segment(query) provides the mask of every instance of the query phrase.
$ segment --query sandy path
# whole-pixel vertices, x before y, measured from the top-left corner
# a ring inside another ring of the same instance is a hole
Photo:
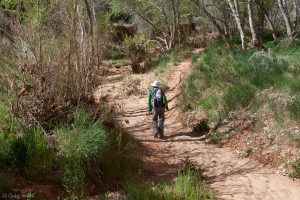
[[[151,128],[151,119],[147,112],[146,95],[138,96],[134,96],[130,98],[120,98],[116,101],[123,107],[123,114],[120,118],[120,121],[129,134],[136,139],[139,145],[139,149],[143,154],[144,168],[151,173],[153,179],[157,181],[170,180],[176,177],[176,172],[182,159],[188,158],[200,164],[207,182],[216,192],[220,199],[241,200],[245,199],[262,200],[300,200],[300,185],[298,181],[293,181],[289,178],[275,174],[271,168],[265,167],[255,161],[248,159],[239,159],[228,149],[205,144],[202,137],[191,137],[191,129],[183,127],[177,120],[178,110],[175,103],[177,96],[180,95],[180,85],[182,80],[190,71],[191,65],[191,61],[185,61],[173,67],[169,74],[165,77],[170,89],[166,94],[170,102],[170,111],[166,113],[165,132],[167,139],[164,140],[154,139]],[[145,89],[153,79],[154,75],[150,73],[149,74],[135,75],[133,76],[142,80],[141,84]],[[119,93],[122,84],[118,83],[108,83],[115,86],[109,91],[115,94]]]

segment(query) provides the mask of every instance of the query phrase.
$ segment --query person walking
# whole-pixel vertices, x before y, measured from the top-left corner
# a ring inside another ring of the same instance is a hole
[[[150,114],[152,111],[152,125],[154,133],[155,138],[159,137],[161,140],[164,136],[164,126],[165,114],[165,110],[169,110],[168,105],[168,101],[163,91],[160,87],[159,85],[159,81],[155,80],[152,84],[151,82],[152,89],[149,89],[148,94],[148,107]]]

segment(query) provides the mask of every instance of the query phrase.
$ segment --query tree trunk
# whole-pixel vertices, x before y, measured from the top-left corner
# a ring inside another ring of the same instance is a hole
[[[279,7],[284,19],[286,26],[287,31],[287,35],[288,39],[292,40],[293,38],[293,31],[289,16],[288,15],[284,6],[283,0],[278,0]]]
[[[263,13],[264,16],[270,29],[272,33],[273,39],[275,40],[277,39],[277,35],[276,32],[275,27],[268,12],[264,6],[260,1],[261,0],[256,0],[255,2],[259,7]]]
[[[275,28],[273,23],[271,19],[267,13],[264,13],[265,18],[268,24],[270,29],[272,32],[273,39],[276,40],[277,38],[277,36]]]
[[[299,9],[299,4],[298,0],[293,0],[294,7],[295,11],[295,20],[294,27],[296,28],[298,26],[299,20],[299,13],[300,7]]]
[[[251,32],[252,38],[251,45],[254,47],[259,46],[259,43],[258,36],[254,22],[253,15],[253,10],[252,8],[253,0],[248,0],[248,10],[249,24]]]
[[[232,0],[227,0],[228,3],[235,19],[237,24],[238,29],[239,29],[241,41],[242,43],[242,49],[245,50],[246,48],[246,36],[243,24],[240,16],[239,9],[239,5],[237,0],[233,0],[235,1],[233,3]]]
[[[90,7],[88,0],[84,0],[87,11],[88,16],[90,23],[90,45],[92,49],[91,50],[91,57],[92,59],[95,55],[95,49],[94,42],[95,44],[94,37],[95,39],[94,23],[94,16],[92,10],[93,8]]]
[[[194,2],[199,8],[199,10],[202,10],[209,19],[210,19],[213,24],[217,29],[219,33],[224,41],[226,45],[229,49],[232,49],[232,45],[231,42],[225,32],[218,23],[211,13],[209,13],[209,12],[204,6],[203,4],[202,7],[200,3],[199,0],[198,1],[194,1]]]

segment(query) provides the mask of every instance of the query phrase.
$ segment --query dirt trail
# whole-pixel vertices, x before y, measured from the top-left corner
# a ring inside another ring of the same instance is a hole
[[[191,67],[191,61],[185,61],[173,67],[169,73],[164,77],[170,89],[166,94],[170,102],[170,110],[166,114],[165,130],[166,140],[154,139],[151,128],[151,117],[147,115],[146,96],[146,89],[150,83],[156,77],[151,73],[133,76],[141,80],[141,84],[145,91],[142,95],[133,96],[129,98],[117,98],[118,104],[122,105],[123,113],[120,120],[127,131],[138,142],[140,151],[142,151],[144,164],[145,169],[151,173],[151,177],[157,181],[161,181],[174,179],[181,160],[188,158],[200,164],[207,182],[216,192],[220,199],[241,200],[247,199],[260,200],[300,200],[300,186],[299,182],[283,176],[275,174],[273,169],[263,166],[255,161],[248,159],[239,159],[228,149],[205,144],[203,137],[191,137],[192,130],[188,128],[184,128],[179,122],[177,117],[179,113],[175,103],[176,99],[180,94],[180,89],[181,81],[189,74]],[[108,91],[116,98],[122,89],[122,83],[120,79],[119,82],[105,84],[105,88],[112,88]],[[101,95],[101,88],[98,93]],[[107,92],[102,90],[102,93]]]

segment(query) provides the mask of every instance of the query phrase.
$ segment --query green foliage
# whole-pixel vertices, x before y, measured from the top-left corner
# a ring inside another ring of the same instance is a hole
[[[79,109],[74,114],[73,120],[71,124],[65,123],[61,125],[57,131],[58,137],[58,144],[61,152],[65,160],[64,160],[62,168],[63,174],[63,181],[65,186],[67,190],[73,193],[77,192],[82,191],[84,185],[84,181],[87,171],[87,167],[91,162],[100,158],[104,153],[107,149],[109,144],[107,133],[99,122],[93,120],[91,116],[83,110]]]
[[[292,92],[295,93],[300,94],[300,75],[299,75],[293,79],[290,86]]]
[[[255,89],[248,84],[243,83],[239,83],[229,88],[226,92],[224,97],[225,105],[228,110],[233,110],[239,107],[245,107],[249,105],[251,101],[255,98]]]
[[[192,53],[191,52],[192,50],[188,48],[175,48],[170,51],[165,53],[164,55],[157,57],[153,57],[147,64],[147,68],[153,70],[156,76],[160,75],[167,71],[172,67],[177,65],[182,61],[190,58]]]
[[[298,97],[293,98],[293,100],[289,102],[288,106],[287,107],[291,117],[295,120],[300,121],[300,96],[296,96]]]
[[[132,63],[132,69],[134,73],[136,73],[140,72],[140,63],[144,60],[146,59],[147,54],[146,49],[146,45],[145,45],[147,40],[146,40],[145,36],[141,34],[142,35],[136,35],[132,37],[130,37],[126,36],[124,41],[123,44],[128,55]]]
[[[133,182],[128,182],[125,187],[126,192],[131,200],[139,200],[141,199],[146,200],[150,200],[154,199],[161,200],[209,200],[216,199],[213,192],[208,188],[207,188],[200,175],[197,169],[195,172],[192,168],[186,167],[186,170],[179,173],[177,178],[173,184],[160,184],[156,185],[151,188],[138,185]]]
[[[127,178],[132,172],[136,172],[141,170],[141,163],[140,156],[136,151],[134,147],[134,141],[126,134],[121,130],[116,129],[110,131],[109,136],[110,146],[107,152],[103,156],[101,160],[100,170],[103,174],[102,178],[110,182],[123,180]]]
[[[52,161],[53,157],[53,151],[47,147],[47,141],[46,137],[42,131],[36,128],[31,129],[25,129],[22,136],[16,138],[12,140],[11,148],[12,154],[14,158],[16,166],[20,169],[25,170],[26,174],[30,176],[36,176],[41,168],[47,167]]]
[[[251,105],[253,110],[259,108],[257,96],[257,94],[265,89],[273,87],[278,91],[285,89],[290,88],[292,93],[297,93],[300,91],[299,70],[300,63],[299,54],[299,45],[297,41],[289,45],[276,41],[265,44],[268,49],[267,51],[263,51],[255,49],[241,51],[235,48],[232,50],[228,50],[221,39],[210,43],[205,51],[201,53],[200,58],[193,58],[194,71],[184,84],[182,89],[183,93],[181,97],[182,107],[186,110],[196,109],[199,107],[206,112],[209,117],[213,117],[217,116],[217,112],[226,112]],[[299,112],[297,100],[293,100],[288,107],[293,118],[297,118]],[[259,102],[261,106],[263,102]]]
[[[11,150],[11,143],[13,142],[2,133],[0,131],[0,150],[1,148],[0,155],[0,168],[3,169],[10,164],[13,157]]]
[[[108,140],[106,132],[99,122],[95,122],[88,113],[82,110],[79,110],[75,112],[73,121],[71,125],[67,124],[63,124],[58,130],[58,141],[60,149],[66,158],[76,158],[80,160],[84,159],[85,160],[90,160],[99,156],[104,153],[108,145]]]
[[[300,176],[300,160],[296,160],[294,161],[293,161],[290,163],[291,171],[289,175],[294,178],[299,178]]]
[[[263,88],[270,86],[280,86],[282,82],[283,82],[285,77],[283,76],[285,71],[287,70],[287,64],[284,60],[280,59],[273,54],[270,51],[267,53],[263,51],[259,51],[254,53],[253,54],[249,59],[250,63],[252,66],[249,70],[245,70],[244,74],[245,74],[246,78],[247,76],[253,84],[258,87]]]
[[[216,132],[214,133],[212,133],[209,138],[210,138],[210,143],[220,146],[224,145],[223,144],[223,139],[225,138],[224,134],[223,134]]]
[[[80,161],[74,158],[69,158],[65,160],[62,166],[63,178],[64,185],[68,192],[73,193],[78,192],[82,192],[84,188],[85,184],[85,180],[86,172],[84,168],[84,164]]]

